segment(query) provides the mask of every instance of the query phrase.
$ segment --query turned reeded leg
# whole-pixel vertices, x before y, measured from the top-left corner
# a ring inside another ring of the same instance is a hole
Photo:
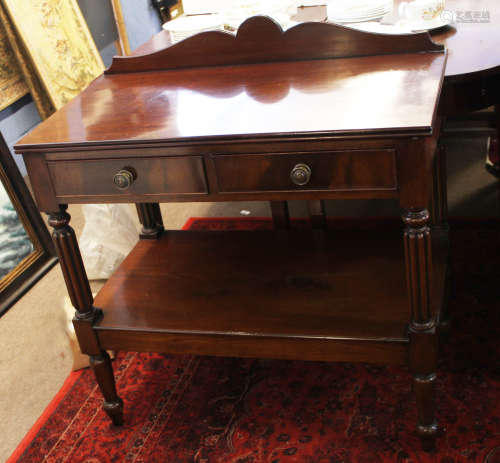
[[[164,231],[164,228],[159,203],[137,203],[136,206],[140,222],[142,225],[142,231],[140,235],[140,239],[158,239]]]
[[[325,205],[323,200],[316,200],[307,202],[311,224],[313,229],[326,229],[326,218]]]
[[[58,212],[49,213],[49,223],[53,230],[52,236],[60,261],[61,267],[71,301],[76,310],[73,322],[76,334],[82,353],[89,355],[91,364],[94,370],[96,378],[104,398],[104,408],[114,423],[120,425],[123,421],[122,415],[123,405],[121,399],[117,396],[111,364],[108,354],[100,348],[98,339],[93,328],[94,323],[102,317],[102,312],[93,306],[93,299],[88,279],[83,264],[74,230],[69,226],[70,216],[66,211],[67,205],[61,205]]]
[[[406,210],[402,217],[406,226],[404,237],[406,271],[411,317],[409,329],[410,342],[409,359],[410,370],[413,375],[413,384],[416,400],[418,417],[417,430],[421,438],[424,450],[430,450],[434,447],[438,429],[435,414],[435,388],[437,364],[437,343],[436,322],[431,303],[432,263],[432,254],[431,237],[429,225],[429,214],[426,209]]]
[[[288,205],[287,201],[270,201],[271,212],[274,226],[275,229],[286,229],[290,228],[290,221],[289,214]]]
[[[99,355],[91,355],[89,359],[97,381],[104,398],[103,408],[111,419],[115,425],[123,425],[123,400],[117,395],[112,367],[110,357],[106,351],[101,351]]]

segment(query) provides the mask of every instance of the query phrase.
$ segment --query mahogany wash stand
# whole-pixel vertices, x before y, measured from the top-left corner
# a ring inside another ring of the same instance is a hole
[[[444,176],[441,167],[436,112],[446,59],[444,48],[432,42],[428,34],[385,36],[322,23],[304,23],[284,32],[270,18],[254,17],[242,24],[236,36],[220,32],[203,33],[150,55],[115,58],[111,67],[80,95],[21,140],[15,150],[24,156],[39,208],[47,212],[70,297],[76,309],[74,324],[82,352],[88,355],[104,398],[104,408],[115,424],[123,423],[123,404],[117,392],[107,349],[226,356],[407,364],[411,370],[418,411],[417,429],[427,450],[433,447],[437,432],[434,392],[437,357],[437,333],[445,297],[447,265],[447,229],[445,225]],[[71,203],[119,203],[136,203],[143,230],[138,244],[93,300],[66,204]],[[158,203],[165,202],[270,200],[276,229],[272,231],[164,231]],[[324,230],[320,199],[399,199],[405,227],[375,227],[369,230]],[[286,200],[309,200],[315,212],[312,230],[289,229]]]

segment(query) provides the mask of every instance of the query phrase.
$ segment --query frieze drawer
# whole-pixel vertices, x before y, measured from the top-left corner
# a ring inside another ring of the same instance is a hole
[[[354,191],[363,190],[397,190],[395,151],[391,149],[378,150],[344,151],[317,153],[229,155],[219,155],[214,157],[219,192],[281,191],[302,190]]]
[[[73,161],[50,161],[48,165],[55,191],[57,197],[130,195],[131,196],[149,194],[207,194],[207,187],[202,156],[186,156],[184,157],[163,157]]]

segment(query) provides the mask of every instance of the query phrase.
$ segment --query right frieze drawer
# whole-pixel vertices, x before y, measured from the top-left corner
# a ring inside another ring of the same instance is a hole
[[[371,150],[352,150],[308,153],[242,154],[216,155],[214,159],[219,192],[281,191],[302,190],[352,191],[369,190],[396,190],[397,185],[395,149],[373,149]]]

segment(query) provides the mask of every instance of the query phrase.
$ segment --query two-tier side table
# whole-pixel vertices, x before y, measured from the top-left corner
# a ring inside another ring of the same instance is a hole
[[[428,34],[414,34],[395,38],[322,23],[304,23],[284,32],[270,19],[256,16],[244,22],[235,36],[221,32],[202,33],[164,50],[141,56],[115,58],[111,67],[84,92],[21,140],[15,150],[24,156],[39,208],[47,213],[71,300],[76,309],[74,324],[82,352],[88,354],[104,399],[104,408],[116,425],[123,422],[123,404],[117,393],[107,349],[247,357],[408,364],[412,374],[418,412],[418,430],[427,448],[433,445],[437,431],[434,400],[437,354],[437,330],[444,301],[447,260],[447,231],[441,224],[443,174],[439,169],[437,104],[441,89],[446,58],[443,47],[432,42]],[[286,223],[284,200],[395,198],[401,203],[404,227],[343,231],[278,229],[271,231],[164,231],[158,202],[270,200],[278,223]],[[94,300],[66,209],[68,203],[118,203],[136,203],[143,227],[142,238]]]

